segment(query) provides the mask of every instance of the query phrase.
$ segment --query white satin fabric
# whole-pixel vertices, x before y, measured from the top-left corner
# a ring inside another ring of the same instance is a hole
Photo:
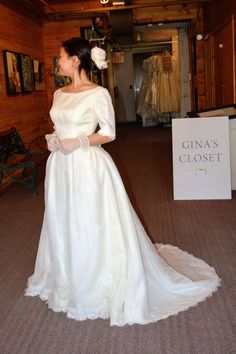
[[[56,312],[65,311],[68,317],[78,320],[101,318],[110,318],[110,324],[121,326],[134,323],[145,324],[165,318],[197,304],[215,291],[220,281],[214,270],[203,261],[173,246],[160,244],[155,246],[151,243],[130,203],[119,174],[109,154],[101,147],[91,147],[87,149],[80,149],[66,155],[59,151],[51,153],[47,162],[45,185],[45,211],[34,274],[29,278],[26,296],[38,296],[43,300],[47,300],[49,307]],[[59,139],[72,138],[78,135],[91,135],[99,124],[101,133],[115,138],[115,125],[113,109],[108,91],[100,86],[81,93],[66,93],[59,90],[55,92],[51,115]]]

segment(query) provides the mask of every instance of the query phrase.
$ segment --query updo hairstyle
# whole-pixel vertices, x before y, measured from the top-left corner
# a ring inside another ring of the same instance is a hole
[[[68,54],[70,56],[76,56],[78,57],[80,61],[79,67],[79,71],[80,73],[83,68],[86,72],[90,71],[92,67],[91,52],[92,47],[89,41],[78,37],[77,37],[64,41],[62,44],[62,46]]]

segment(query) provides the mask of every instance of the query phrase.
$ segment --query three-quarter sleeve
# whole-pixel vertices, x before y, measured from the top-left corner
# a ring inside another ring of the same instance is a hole
[[[113,140],[114,140],[116,135],[115,126],[115,117],[111,97],[107,89],[105,89],[105,88],[101,90],[97,96],[94,107],[98,122],[100,129],[98,130],[98,134],[109,137]]]

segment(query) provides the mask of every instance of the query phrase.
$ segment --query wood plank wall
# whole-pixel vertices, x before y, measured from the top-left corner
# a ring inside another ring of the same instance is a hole
[[[204,34],[209,36],[209,42],[213,46],[209,48],[208,52],[210,56],[209,60],[212,68],[209,72],[208,78],[208,88],[212,83],[212,98],[213,106],[217,105],[230,104],[236,101],[236,59],[235,61],[236,53],[235,49],[236,47],[236,26],[235,22],[236,14],[236,1],[230,0],[216,0],[205,3],[203,7],[203,12]],[[227,43],[227,48],[220,52],[219,53],[219,48],[215,47],[218,40],[219,33],[225,43]],[[227,82],[227,88],[231,91],[224,94],[225,90],[222,85],[222,80]],[[232,32],[229,35],[225,32],[228,25]],[[219,60],[226,65],[221,64],[220,68],[216,67]],[[231,87],[233,87],[233,93],[231,88]],[[229,76],[231,80],[228,80]]]
[[[205,3],[203,7],[204,25],[204,32],[206,33],[213,32],[221,27],[224,22],[234,14],[236,15],[236,1],[234,0],[215,0],[210,2]]]
[[[200,41],[196,40],[196,34],[199,33],[203,33],[203,13],[201,8],[198,13],[198,17],[195,22],[194,27],[193,36],[195,36],[196,44],[196,69],[195,86],[197,90],[197,107],[195,107],[195,110],[203,110],[208,107],[206,107],[206,95],[205,74],[205,50],[204,41],[202,40]]]
[[[19,130],[24,140],[29,141],[34,137],[45,133],[44,132],[48,111],[48,105],[46,91],[41,91],[24,94],[12,95],[7,95],[5,75],[3,60],[3,51],[4,49],[30,55],[31,58],[43,61],[44,57],[42,39],[42,31],[41,24],[35,21],[35,19],[31,20],[29,15],[26,19],[26,17],[15,12],[0,4],[0,132],[14,126]]]

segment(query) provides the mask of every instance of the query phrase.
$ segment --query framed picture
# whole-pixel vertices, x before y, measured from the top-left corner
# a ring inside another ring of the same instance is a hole
[[[53,57],[54,74],[55,78],[55,83],[56,87],[60,87],[69,85],[71,82],[70,78],[65,76],[61,76],[59,73],[58,64],[58,57]]]
[[[29,55],[20,54],[20,60],[22,79],[22,88],[23,92],[32,92],[33,90],[33,74],[32,69],[31,60]]]
[[[3,53],[5,71],[6,81],[7,92],[9,95],[21,93],[22,91],[21,75],[20,66],[20,55],[17,53],[6,50],[4,50]]]
[[[33,60],[33,69],[34,83],[34,87],[35,91],[38,91],[45,90],[44,72],[44,67],[43,63],[37,60]]]

